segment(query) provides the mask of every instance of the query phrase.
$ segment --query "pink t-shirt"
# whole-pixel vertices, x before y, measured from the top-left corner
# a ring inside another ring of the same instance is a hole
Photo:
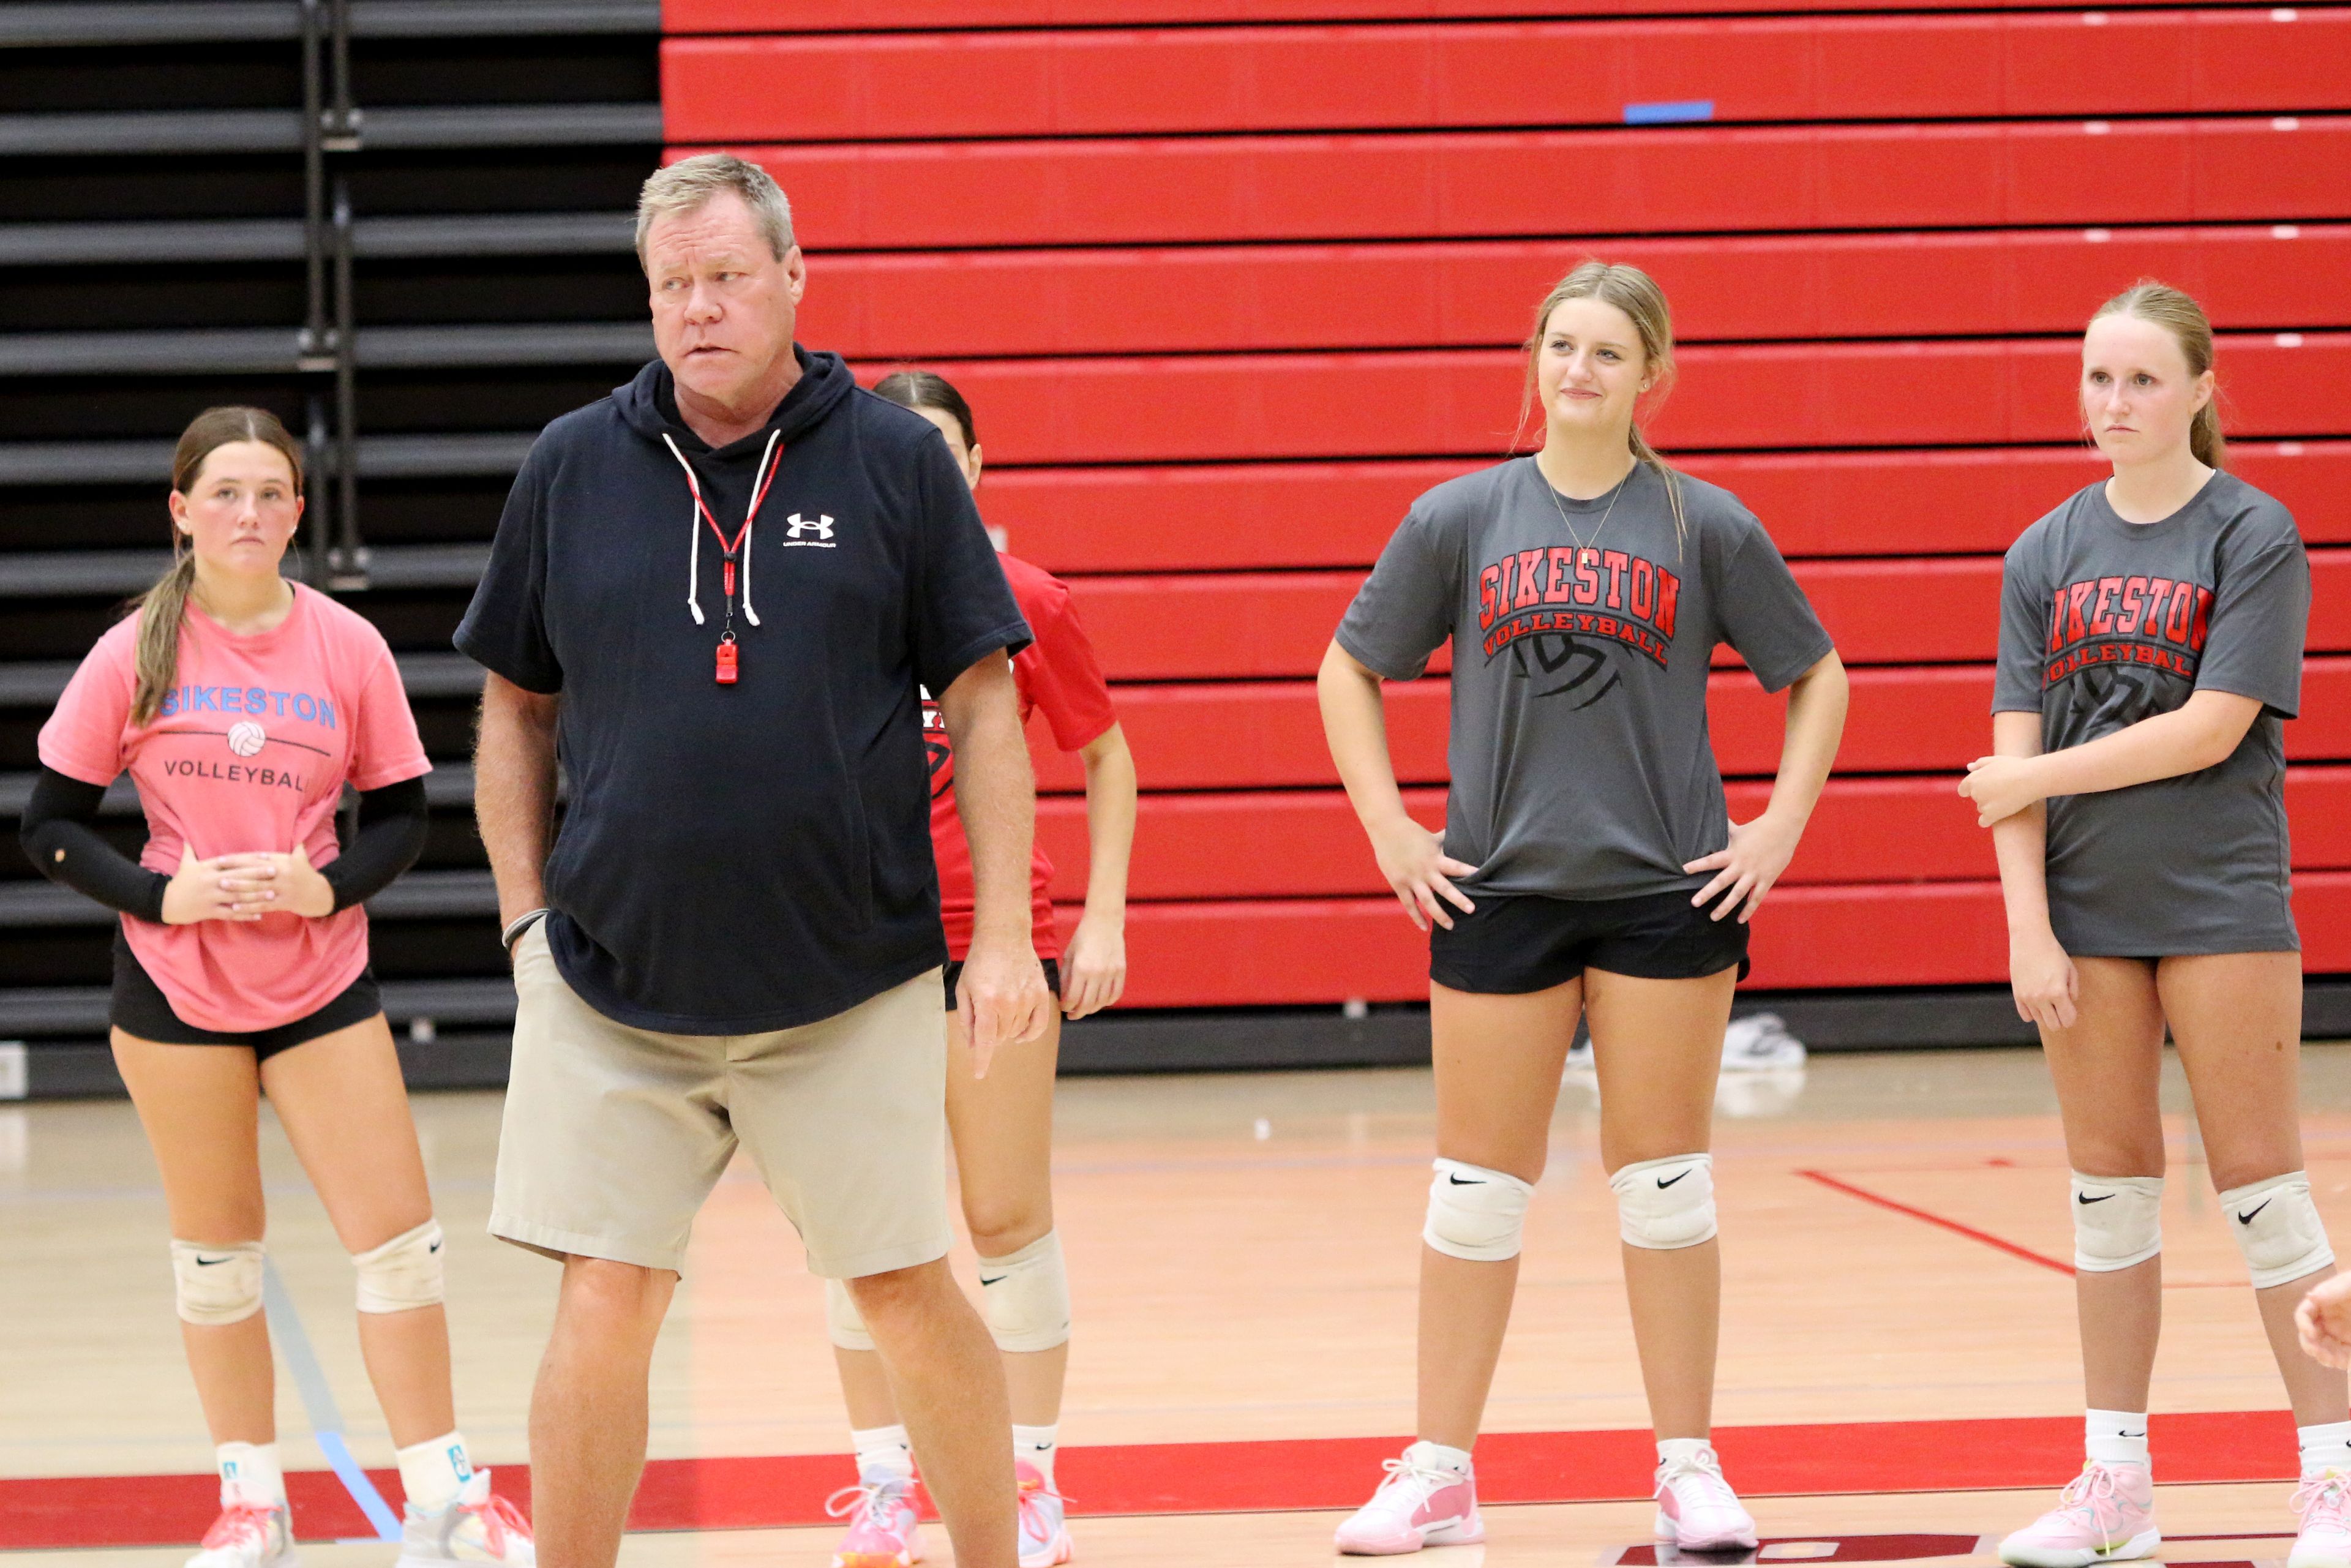
[[[345,782],[365,792],[430,771],[391,651],[371,622],[329,599],[298,583],[292,611],[277,629],[252,636],[233,635],[191,603],[183,626],[176,681],[153,724],[131,727],[138,615],[111,627],[82,663],[37,738],[41,764],[87,783],[106,786],[127,769],[138,789],[150,831],[141,864],[172,875],[186,842],[200,859],[244,852],[291,852],[299,842],[321,868],[340,852],[333,818]],[[357,905],[320,918],[273,913],[252,924],[213,920],[170,926],[125,916],[121,924],[132,952],[184,1022],[200,1029],[243,1033],[287,1024],[316,1011],[355,981],[368,964],[367,915]]]

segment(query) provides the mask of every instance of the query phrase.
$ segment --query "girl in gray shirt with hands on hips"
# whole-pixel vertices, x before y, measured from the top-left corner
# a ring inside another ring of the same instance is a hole
[[[1667,469],[1634,423],[1636,408],[1671,376],[1670,319],[1663,292],[1638,269],[1588,261],[1541,301],[1529,344],[1529,391],[1545,415],[1542,450],[1442,485],[1416,500],[1340,626],[1319,676],[1323,719],[1336,765],[1388,883],[1430,940],[1438,1153],[1423,1236],[1417,1434],[1374,1497],[1337,1531],[1341,1551],[1384,1554],[1482,1539],[1469,1458],[1515,1291],[1522,1217],[1542,1170],[1563,1059],[1588,1012],[1603,1092],[1602,1155],[1616,1196],[1634,1326],[1658,1443],[1656,1531],[1683,1550],[1756,1545],[1755,1525],[1725,1481],[1708,1440],[1719,1291],[1709,1145],[1713,1097],[1734,985],[1746,969],[1748,921],[1786,867],[1827,776],[1842,730],[1847,682],[1830,641],[1761,525],[1729,493]],[[1769,690],[1793,687],[1778,781],[1763,815],[1732,825],[1705,722],[1709,658],[1729,642]],[[1447,823],[1434,834],[1405,814],[1385,745],[1379,682],[1416,678],[1448,637],[1453,645]]]
[[[2265,1327],[2301,1431],[2301,1529],[2291,1568],[2336,1568],[2351,1560],[2351,1442],[2344,1378],[2298,1348],[2293,1313],[2304,1291],[2333,1272],[2333,1256],[2303,1168],[2296,1086],[2303,979],[2290,890],[2282,723],[2297,712],[2310,570],[2294,518],[2278,502],[2224,471],[2209,320],[2187,294],[2147,281],[2105,302],[2086,329],[2079,393],[2084,421],[2114,472],[2028,528],[2006,557],[1991,756],[1976,760],[1960,787],[1993,834],[2006,901],[2013,992],[2020,1015],[2038,1024],[2059,1096],[2069,1155],[2087,1401],[2085,1466],[2053,1511],[2001,1543],[2003,1562],[2035,1568],[2152,1557],[2157,1548],[2146,1412],[2161,1312],[2160,1215],[2166,1151],[2158,1093],[2166,1024],[2179,1045],[2228,1229],[2244,1252]]]

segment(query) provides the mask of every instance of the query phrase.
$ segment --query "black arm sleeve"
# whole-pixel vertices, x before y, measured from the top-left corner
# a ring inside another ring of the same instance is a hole
[[[335,893],[335,909],[339,912],[374,896],[415,862],[424,848],[429,823],[429,808],[422,776],[360,793],[357,829],[350,844],[319,873]]]
[[[162,924],[163,897],[170,877],[143,867],[108,842],[95,829],[106,790],[44,767],[37,777],[20,825],[20,842],[30,862],[45,875],[114,910],[152,923]]]

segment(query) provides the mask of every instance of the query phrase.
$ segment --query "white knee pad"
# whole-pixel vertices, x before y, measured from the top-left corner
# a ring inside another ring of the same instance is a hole
[[[1534,1189],[1531,1185],[1502,1172],[1441,1157],[1436,1159],[1423,1239],[1437,1251],[1466,1260],[1501,1261],[1520,1254],[1524,1218]]]
[[[2158,1176],[2104,1177],[2086,1176],[2077,1171],[2071,1174],[2070,1202],[2075,1234],[2075,1268],[2081,1272],[2107,1272],[2129,1268],[2155,1257],[2161,1249],[2159,1217],[2164,1178]]]
[[[2246,1259],[2253,1286],[2263,1289],[2294,1281],[2334,1262],[2334,1255],[2312,1197],[2306,1172],[2296,1171],[2222,1192],[2220,1197],[2232,1233]]]
[[[1695,1154],[1639,1162],[1622,1167],[1609,1180],[1618,1200],[1621,1239],[1628,1245],[1651,1249],[1677,1249],[1701,1244],[1717,1236],[1717,1217],[1710,1154]]]
[[[829,1339],[837,1348],[859,1351],[873,1351],[875,1347],[843,1280],[829,1278],[825,1280],[825,1312]]]
[[[174,1239],[171,1243],[178,1316],[188,1323],[217,1327],[244,1321],[261,1310],[263,1302],[265,1246],[257,1241],[212,1246]]]
[[[1065,1343],[1071,1335],[1071,1310],[1063,1254],[1057,1231],[1050,1232],[1007,1257],[978,1259],[984,1315],[998,1350],[1016,1353],[1046,1351]]]
[[[444,1301],[443,1231],[435,1220],[430,1220],[368,1251],[352,1255],[357,1273],[357,1305],[361,1313],[391,1313],[439,1304]]]

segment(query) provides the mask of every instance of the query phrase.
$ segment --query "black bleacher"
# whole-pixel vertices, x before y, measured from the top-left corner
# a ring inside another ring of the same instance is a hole
[[[271,407],[311,448],[300,573],[371,618],[394,647],[434,762],[434,823],[423,863],[372,904],[376,967],[414,1081],[501,1081],[511,1002],[465,767],[478,673],[448,649],[516,465],[541,423],[607,391],[652,351],[631,240],[633,193],[661,155],[657,0],[132,0],[110,4],[0,4],[0,1041],[24,1040],[32,1094],[110,1090],[103,1043],[110,916],[36,875],[15,843],[40,727],[76,660],[169,559],[163,498],[173,437],[201,406],[235,401]],[[143,836],[127,784],[109,800],[121,844]]]

